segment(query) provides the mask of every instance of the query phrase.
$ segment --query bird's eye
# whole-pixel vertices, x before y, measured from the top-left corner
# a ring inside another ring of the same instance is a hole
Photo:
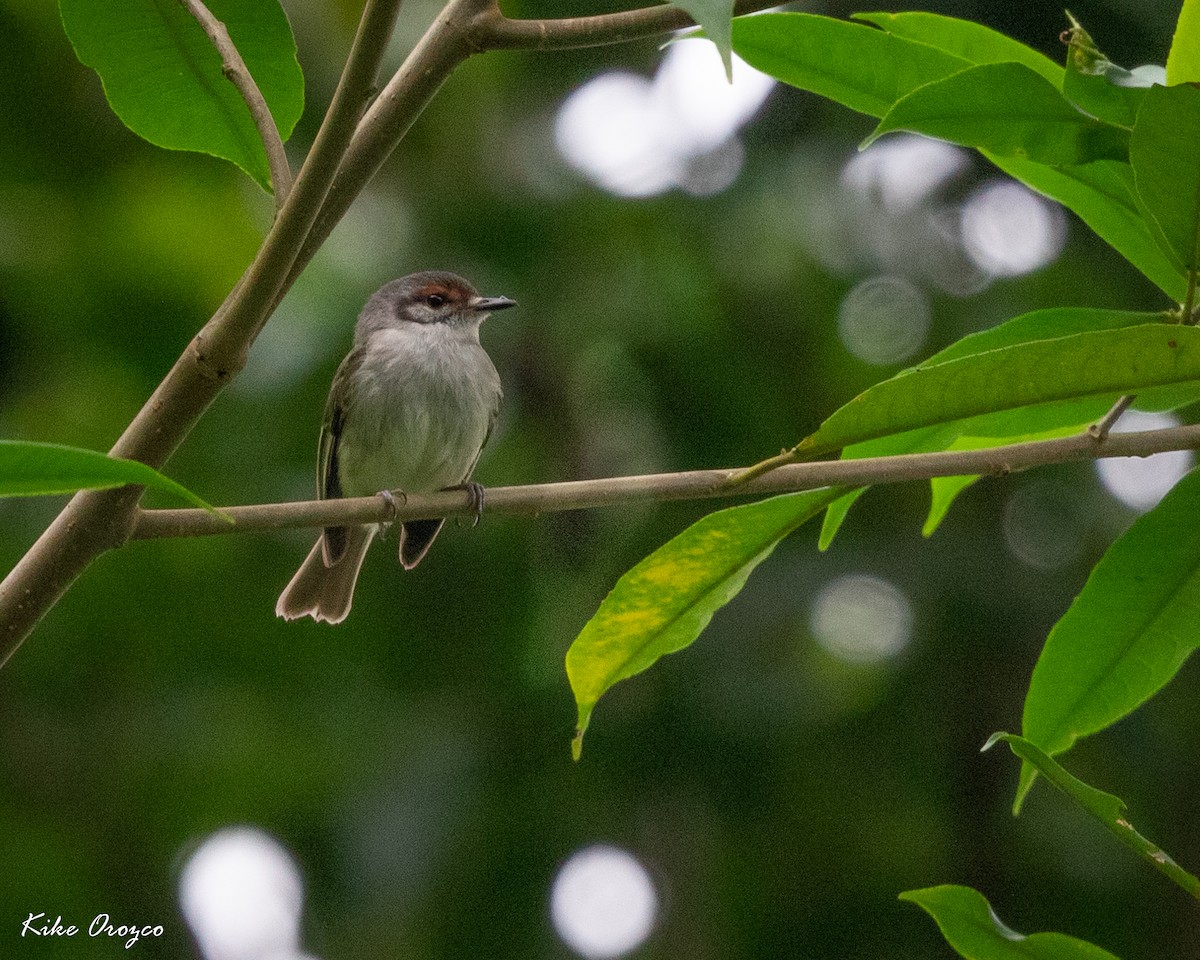
[[[439,294],[430,294],[425,298],[428,305],[435,309],[442,307],[446,302],[446,298]]]

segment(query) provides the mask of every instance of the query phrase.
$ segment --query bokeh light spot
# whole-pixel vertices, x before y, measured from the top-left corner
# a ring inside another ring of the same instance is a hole
[[[1012,181],[994,181],[977,188],[963,205],[961,216],[962,242],[967,253],[980,268],[995,276],[1017,276],[1027,274],[1050,264],[1060,255],[1066,240],[1066,223],[1061,210],[1024,187]]]
[[[1015,492],[1006,505],[1003,526],[1006,544],[1011,553],[1024,563],[1037,569],[1049,571],[1061,569],[1080,558],[1084,544],[1085,523],[1076,496],[1055,484],[1035,482],[1023,486]]]
[[[847,349],[861,360],[874,365],[894,364],[911,356],[919,350],[926,338],[930,321],[930,308],[927,296],[907,279],[891,276],[878,276],[862,281],[849,292],[839,308],[838,329],[840,337]]]
[[[1101,482],[1107,492],[1128,507],[1143,512],[1153,507],[1192,467],[1195,458],[1190,451],[1170,451],[1143,458],[1107,458],[1096,461],[1096,469]],[[1168,414],[1127,411],[1117,423],[1114,432],[1130,432],[1169,428],[1178,425],[1178,420]]]
[[[970,165],[970,157],[967,151],[951,144],[914,135],[900,135],[875,142],[865,150],[855,154],[846,164],[842,172],[842,184],[852,191],[868,198],[878,197],[889,212],[898,213],[914,209],[929,199],[945,184],[964,171]]]
[[[602,73],[573,92],[562,104],[555,125],[555,138],[560,152],[570,164],[603,189],[620,196],[647,197],[679,187],[699,196],[717,193],[734,183],[745,156],[736,138],[737,131],[754,115],[775,83],[734,56],[732,85],[727,81],[720,60],[706,41],[679,41],[670,46],[653,80],[625,71]]]
[[[853,574],[840,577],[825,585],[814,600],[810,616],[810,629],[819,644],[830,653],[841,660],[862,664],[878,662],[896,656],[908,644],[912,633],[912,611],[908,598],[901,590],[889,582],[874,576]]]
[[[205,960],[261,960],[265,958],[294,957],[298,954],[303,888],[299,870],[288,851],[275,839],[257,827],[227,827],[209,836],[187,860],[179,880],[181,909]]]
[[[576,953],[590,960],[617,957],[628,953],[643,943],[653,929],[658,907],[658,898],[648,872],[631,854],[622,849],[606,845],[594,845],[575,852],[563,864],[553,882],[550,906],[552,923],[562,940]]]

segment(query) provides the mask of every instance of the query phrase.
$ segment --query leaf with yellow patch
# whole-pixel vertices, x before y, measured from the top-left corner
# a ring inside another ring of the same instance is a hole
[[[623,575],[572,645],[566,657],[567,672],[578,706],[578,726],[572,749],[577,760],[581,752],[583,736],[598,698],[616,683],[648,668],[660,657],[690,645],[718,609],[738,593],[755,567],[767,557],[781,539],[848,491],[844,488],[831,488],[784,495],[711,513],[668,542]]]

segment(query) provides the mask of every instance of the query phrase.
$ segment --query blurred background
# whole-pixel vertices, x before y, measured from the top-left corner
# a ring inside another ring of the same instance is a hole
[[[136,543],[95,563],[0,674],[0,935],[6,957],[119,955],[122,937],[18,941],[26,914],[164,928],[131,947],[142,957],[499,958],[931,958],[952,955],[930,920],[896,894],[950,881],[977,887],[1014,929],[1068,931],[1126,958],[1182,956],[1200,937],[1194,906],[1061,796],[1040,785],[1017,820],[1009,814],[1018,765],[1004,750],[978,754],[991,731],[1019,729],[1024,689],[1043,640],[1108,544],[1191,464],[1186,455],[1141,462],[1058,468],[976,484],[929,541],[921,539],[928,485],[879,488],[861,501],[828,554],[817,553],[815,525],[785,541],[693,647],[613,690],[599,705],[580,764],[569,759],[575,711],[562,665],[567,646],[621,573],[709,509],[697,503],[519,519],[487,515],[478,529],[448,528],[419,570],[403,574],[389,548],[368,557],[350,620],[339,627],[277,621],[273,603],[312,543],[310,532]],[[896,135],[856,153],[874,122],[740,68],[729,88],[709,44],[647,42],[593,51],[478,56],[453,77],[281,306],[249,358],[166,471],[217,505],[310,498],[322,402],[362,301],[386,280],[422,268],[450,269],[521,303],[482,331],[505,383],[505,412],[475,478],[496,485],[748,464],[795,442],[855,393],[966,334],[1043,305],[1165,309],[1166,298],[1072,218],[958,148]],[[97,77],[76,61],[49,2],[0,0],[0,436],[107,449],[248,262],[270,218],[270,201],[231,166],[203,156],[159,151],[128,132],[107,108]],[[1194,871],[1200,864],[1197,673],[1193,665],[1139,713],[1067,755],[1072,771],[1129,801],[1135,824]],[[308,108],[289,148],[298,162],[328,101],[358,13],[350,0],[286,0],[306,76]],[[1179,4],[1138,0],[1078,0],[1071,9],[1116,63],[1163,63]],[[986,22],[1061,60],[1065,16],[1056,4],[949,1],[914,6]],[[0,500],[0,569],[12,566],[61,506],[58,500]],[[406,3],[388,65],[393,70],[438,7]],[[514,17],[605,11],[613,4],[506,3]],[[906,5],[823,2],[802,9],[834,15]]]

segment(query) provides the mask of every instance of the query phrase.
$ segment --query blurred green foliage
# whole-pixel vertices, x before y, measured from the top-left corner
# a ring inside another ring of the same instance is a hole
[[[927,919],[895,901],[899,891],[953,881],[978,888],[1016,929],[1072,932],[1127,958],[1174,956],[1200,939],[1200,924],[1183,895],[1147,871],[1059,795],[1035,791],[1019,821],[1008,814],[1016,770],[978,748],[992,730],[1016,727],[1029,674],[1045,637],[1109,542],[1132,520],[1081,465],[974,485],[928,543],[918,534],[929,494],[923,483],[871,492],[827,555],[814,550],[815,528],[786,540],[692,649],[612,691],[580,765],[568,753],[574,712],[562,662],[568,644],[620,574],[707,509],[698,503],[528,519],[486,517],[478,529],[449,529],[417,572],[403,574],[385,548],[368,559],[351,618],[339,628],[275,621],[273,601],[310,544],[304,533],[135,544],[94,564],[0,675],[0,936],[7,957],[48,946],[16,939],[27,912],[167,925],[167,937],[136,946],[144,957],[192,955],[174,887],[182,857],[214,828],[252,822],[280,837],[302,864],[308,889],[305,947],[321,957],[569,957],[548,924],[547,895],[557,865],[576,848],[602,839],[626,847],[650,866],[666,908],[644,957],[935,957],[949,952]],[[745,133],[747,166],[729,191],[701,199],[679,191],[640,201],[611,197],[584,183],[556,155],[551,122],[559,102],[583,81],[612,66],[649,74],[662,55],[653,43],[557,54],[496,53],[471,61],[449,82],[277,312],[249,359],[166,471],[216,505],[310,497],[321,403],[363,299],[384,281],[419,268],[449,268],[522,305],[489,321],[483,337],[505,380],[506,409],[476,479],[501,484],[750,463],[800,439],[834,408],[893,370],[858,361],[836,336],[838,302],[862,278],[897,272],[926,289],[933,306],[926,352],[1041,305],[1163,310],[1164,297],[1075,221],[1064,254],[1049,268],[960,297],[932,285],[925,251],[898,216],[841,188],[839,173],[872,121],[780,87]],[[51,3],[0,1],[0,436],[106,449],[246,265],[270,216],[270,199],[221,161],[157,150],[126,131],[108,109],[96,76],[76,62]],[[1187,866],[1199,863],[1196,668],[1189,664],[1166,692],[1116,728],[1075,748],[1072,771],[1117,792],[1139,811],[1139,825]],[[878,665],[847,664],[815,644],[808,623],[813,596],[838,575],[869,572],[892,581],[912,603],[915,634],[902,655]],[[292,161],[314,133],[354,27],[355,4],[286,2],[309,85]],[[1178,7],[1130,0],[1090,0],[1071,8],[1115,62],[1133,66],[1164,56]],[[1036,487],[1056,499],[1079,539],[1051,572],[1024,562],[1006,547],[1002,527],[1016,494]],[[1064,18],[1053,4],[944,1],[923,8],[982,20],[1061,60]],[[0,501],[0,567],[10,568],[55,513],[54,501]],[[437,8],[416,2],[403,10],[392,68]],[[95,956],[116,943],[55,942],[53,956]],[[997,174],[976,159],[948,201]],[[556,15],[558,4],[514,3],[510,15]],[[828,0],[819,12],[848,15],[850,4]]]

